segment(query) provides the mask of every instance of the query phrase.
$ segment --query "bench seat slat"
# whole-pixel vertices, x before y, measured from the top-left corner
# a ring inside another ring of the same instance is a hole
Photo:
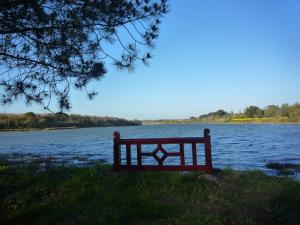
[[[120,144],[170,144],[191,143],[189,144],[196,143],[204,143],[204,138],[200,137],[188,137],[186,138],[155,138],[137,139],[121,139],[117,142]]]
[[[202,171],[206,169],[206,166],[204,165],[196,165],[198,166],[188,165],[181,166],[173,165],[165,165],[161,166],[157,165],[144,165],[140,166],[136,165],[121,165],[120,169],[133,170],[131,171],[137,170],[141,171],[152,170],[173,171],[181,170],[188,171],[195,171],[197,170]]]

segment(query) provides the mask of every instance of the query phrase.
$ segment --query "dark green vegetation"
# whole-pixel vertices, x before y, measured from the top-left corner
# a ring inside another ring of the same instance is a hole
[[[147,0],[143,1],[119,0],[99,0],[95,1],[67,0],[5,1],[0,1],[0,99],[3,104],[12,103],[22,98],[27,103],[37,103],[48,109],[52,100],[56,100],[59,111],[69,110],[71,106],[69,95],[71,86],[86,93],[90,99],[98,93],[89,89],[88,83],[99,80],[106,74],[106,64],[111,63],[121,70],[133,71],[137,62],[141,61],[146,64],[151,57],[150,51],[154,46],[154,41],[158,38],[160,25],[162,18],[168,11],[168,5],[166,0]]]
[[[51,168],[44,171],[38,166],[33,164],[24,167],[16,166],[4,162],[0,164],[0,220],[2,224],[41,224],[45,225],[66,224],[117,224],[128,224],[132,225],[139,224],[159,224],[164,225],[168,224],[189,225],[193,224],[214,225],[256,225],[295,225],[300,223],[300,182],[287,178],[269,177],[258,171],[237,172],[232,170],[225,170],[216,174],[218,182],[209,181],[195,173],[184,174],[173,172],[131,172],[113,173],[109,165],[98,165],[94,167],[61,167]]]
[[[212,122],[221,123],[300,123],[300,103],[296,103],[292,105],[287,104],[283,104],[280,106],[270,105],[262,109],[256,106],[250,106],[246,108],[243,112],[236,113],[232,112],[227,112],[223,110],[219,110],[215,112],[209,112],[211,113],[201,115],[197,117],[190,117],[190,119],[174,120],[163,120],[149,121],[145,121],[145,123],[194,123],[201,122],[208,123]]]
[[[267,166],[266,167],[270,169],[273,169],[277,171],[279,175],[293,175],[300,172],[300,164],[288,163],[269,163],[265,165]]]
[[[35,129],[58,128],[72,128],[95,127],[118,126],[130,126],[141,125],[141,122],[137,120],[130,121],[125,119],[109,117],[89,116],[73,115],[69,115],[64,113],[48,114],[35,114],[30,112],[23,114],[10,114],[8,115],[0,114],[0,130],[18,130]]]

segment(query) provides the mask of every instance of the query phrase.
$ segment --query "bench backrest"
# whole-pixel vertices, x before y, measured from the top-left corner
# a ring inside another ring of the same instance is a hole
[[[204,171],[209,174],[212,172],[211,142],[210,133],[210,129],[204,129],[204,137],[195,137],[173,138],[152,138],[130,139],[121,139],[120,134],[117,130],[113,133],[114,149],[114,170],[167,170],[190,171]],[[197,144],[204,144],[205,154],[205,164],[200,166],[197,162]],[[180,165],[164,165],[164,162],[167,157],[172,157],[174,156],[179,157],[180,161]],[[158,165],[143,165],[143,157],[153,157],[158,163]],[[168,152],[163,145],[167,144],[178,144],[179,150],[178,152]],[[153,144],[158,146],[151,152],[143,152],[142,147],[144,145],[150,145],[154,145]],[[122,145],[126,146],[126,158],[125,163],[122,164],[121,155],[121,147]],[[132,155],[132,150],[131,146],[136,145],[136,162],[137,163],[133,164]],[[192,154],[185,154],[185,144],[191,144]],[[186,165],[186,158],[188,155],[192,155],[192,165]]]

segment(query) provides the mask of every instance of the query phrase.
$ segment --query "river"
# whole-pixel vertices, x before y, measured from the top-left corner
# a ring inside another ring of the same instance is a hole
[[[113,159],[112,153],[113,149],[112,134],[116,130],[120,131],[122,138],[173,137],[192,137],[203,136],[203,129],[208,127],[211,131],[212,145],[213,166],[219,168],[230,167],[236,169],[255,169],[266,170],[265,165],[268,162],[293,163],[300,163],[300,125],[284,124],[169,124],[167,125],[149,125],[126,127],[110,127],[63,130],[36,131],[16,132],[0,132],[0,157],[9,159],[26,161],[37,160],[43,158],[49,158],[54,162],[80,165],[98,161],[105,161],[111,164]],[[203,149],[199,145],[198,156],[198,160],[203,162]],[[164,146],[168,152],[179,148],[176,145]],[[156,146],[145,146],[144,151],[153,150]],[[178,162],[175,156],[170,161],[165,163],[173,164]],[[186,146],[187,155],[190,152],[191,146]],[[149,157],[144,163],[151,163]]]

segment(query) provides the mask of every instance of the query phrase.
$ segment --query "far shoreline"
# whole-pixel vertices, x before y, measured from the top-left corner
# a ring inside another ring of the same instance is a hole
[[[71,129],[78,129],[81,127],[55,127],[51,128],[28,128],[12,129],[0,129],[0,132],[6,132],[21,131],[41,131],[56,130]]]
[[[0,129],[0,132],[16,132],[37,131],[42,131],[63,130],[70,130],[77,129],[91,128],[118,127],[127,127],[138,126],[159,125],[173,125],[180,124],[184,125],[191,124],[201,124],[222,125],[300,125],[300,122],[221,122],[209,121],[205,121],[199,122],[201,121],[196,121],[190,122],[192,121],[183,122],[180,121],[176,122],[156,122],[150,123],[148,122],[144,123],[144,122],[140,125],[117,126],[100,126],[80,127],[73,126],[71,127],[58,127],[38,128],[30,128],[10,129]]]
[[[138,126],[142,126],[140,125],[127,125],[125,126],[99,126],[81,127],[58,127],[40,128],[29,128],[11,129],[0,129],[0,133],[3,132],[19,132],[36,131],[43,131],[60,130],[67,130],[80,129],[93,128],[97,128],[114,127],[125,127]]]
[[[230,125],[249,125],[253,124],[258,125],[268,125],[266,124],[273,125],[300,125],[300,122],[224,122],[206,121],[191,121],[183,122],[180,121],[176,122],[158,122],[148,123],[148,122],[141,124],[144,125],[156,125],[179,124],[206,124],[223,125],[227,124]]]

